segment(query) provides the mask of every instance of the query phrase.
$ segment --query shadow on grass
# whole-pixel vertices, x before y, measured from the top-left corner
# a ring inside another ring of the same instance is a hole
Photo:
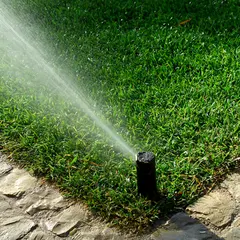
[[[209,0],[197,1],[184,0],[182,1],[175,0],[165,1],[152,0],[136,1],[126,0],[120,1],[114,0],[68,1],[62,0],[52,1],[36,0],[31,2],[23,0],[19,6],[18,1],[12,1],[11,5],[19,7],[32,16],[32,20],[46,24],[50,24],[57,29],[61,29],[65,28],[66,31],[75,31],[75,35],[87,34],[111,27],[112,31],[115,27],[119,30],[126,30],[138,28],[159,27],[163,25],[175,26],[181,24],[183,26],[190,26],[190,28],[199,30],[211,34],[218,34],[222,32],[228,32],[237,31],[240,25],[239,18],[240,3],[236,0],[210,1]]]

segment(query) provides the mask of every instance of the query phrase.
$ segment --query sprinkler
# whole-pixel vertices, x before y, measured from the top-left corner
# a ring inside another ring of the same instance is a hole
[[[136,165],[137,167],[137,178],[138,190],[138,194],[148,198],[150,200],[156,200],[158,199],[158,195],[156,183],[156,176],[155,161],[155,157],[153,153],[151,152],[139,152],[137,155]]]

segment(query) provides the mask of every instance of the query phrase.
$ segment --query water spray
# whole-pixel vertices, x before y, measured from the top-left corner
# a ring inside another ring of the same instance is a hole
[[[137,155],[136,163],[137,171],[137,176],[138,194],[149,199],[150,200],[156,200],[158,199],[158,195],[156,181],[156,175],[155,158],[154,154],[151,152],[139,152]]]
[[[48,63],[50,62],[46,60],[48,55],[44,52],[44,48],[35,48],[28,36],[19,27],[19,21],[8,11],[6,6],[0,1],[0,31],[3,37],[2,43],[6,44],[6,54],[14,59],[14,64],[20,68],[20,67],[24,69],[27,66],[35,72],[36,70],[39,79],[44,80],[47,86],[55,91],[58,90],[58,92],[64,99],[68,99],[72,104],[81,109],[91,118],[93,122],[101,128],[109,137],[111,144],[114,142],[125,156],[134,156],[135,150],[125,142],[125,141],[114,129],[109,123],[97,114],[87,100],[87,98],[73,82],[71,78],[64,74],[59,74],[57,70]],[[138,192],[141,196],[146,197],[151,200],[158,200],[156,181],[155,158],[152,152],[139,152],[136,159]]]
[[[102,116],[101,112],[96,110],[89,102],[87,97],[68,75],[63,72],[59,73],[58,68],[53,65],[50,60],[46,51],[44,50],[47,46],[41,46],[39,42],[33,43],[31,39],[22,29],[25,29],[24,24],[19,20],[10,12],[8,10],[7,6],[0,1],[0,37],[1,43],[5,49],[6,55],[14,59],[14,65],[15,65],[24,72],[26,66],[34,72],[39,81],[35,83],[46,84],[46,87],[56,93],[64,99],[64,101],[68,100],[68,102],[84,112],[92,121],[95,124],[106,133],[109,138],[109,142],[112,144],[126,156],[134,156],[135,150],[125,141],[123,137],[119,135],[112,125]]]

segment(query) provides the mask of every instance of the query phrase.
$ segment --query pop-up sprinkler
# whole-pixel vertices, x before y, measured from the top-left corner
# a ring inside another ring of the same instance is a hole
[[[148,198],[150,200],[157,200],[158,196],[156,182],[156,176],[155,161],[155,157],[153,153],[151,152],[139,152],[137,155],[136,165],[137,167],[137,174],[138,194]]]

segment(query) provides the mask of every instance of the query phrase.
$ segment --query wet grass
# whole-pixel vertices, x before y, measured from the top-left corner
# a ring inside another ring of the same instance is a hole
[[[70,69],[77,82],[86,92],[104,115],[129,142],[140,150],[154,151],[157,158],[157,168],[158,188],[167,198],[165,205],[161,203],[152,203],[137,196],[136,177],[135,167],[130,160],[123,157],[119,154],[100,137],[94,134],[96,127],[90,123],[86,116],[62,99],[45,90],[44,96],[36,93],[36,89],[28,90],[19,78],[5,73],[9,66],[1,65],[2,77],[0,83],[0,135],[3,148],[14,156],[35,173],[56,182],[68,195],[84,200],[89,207],[119,226],[141,229],[147,226],[163,214],[191,203],[217,183],[236,163],[232,160],[239,156],[240,103],[239,90],[240,45],[239,30],[240,5],[238,1],[161,1],[120,1],[52,1],[34,0],[28,1],[12,1],[12,5],[18,9],[18,14],[28,20],[29,27],[40,26],[44,34],[37,37],[43,41],[47,41],[54,55],[58,56],[59,67]]]

